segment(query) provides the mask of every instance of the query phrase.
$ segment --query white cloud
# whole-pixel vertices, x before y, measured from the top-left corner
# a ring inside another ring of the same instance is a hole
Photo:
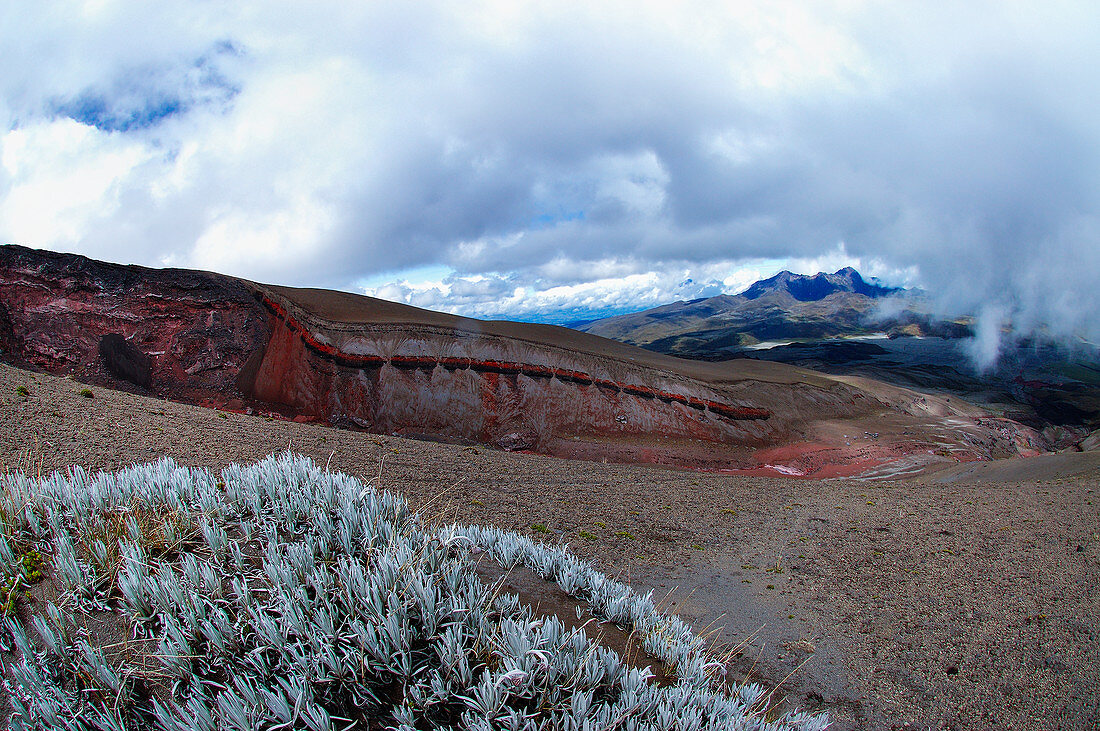
[[[629,215],[651,219],[660,215],[663,211],[666,195],[665,191],[669,178],[658,157],[653,151],[648,150],[634,155],[609,155],[593,161],[594,170],[591,175],[596,187],[594,199],[597,206],[604,202],[620,207]]]
[[[6,191],[0,202],[0,216],[10,240],[33,242],[45,247],[73,250],[78,249],[87,230],[118,214],[121,205],[120,188],[140,167],[158,157],[156,151],[116,133],[104,132],[68,119],[41,122],[8,131],[0,139]]]
[[[527,3],[348,3],[34,2],[16,0],[0,24],[0,53],[8,62],[0,79],[0,240],[70,250],[119,261],[214,268],[264,281],[350,288],[388,273],[443,266],[450,272],[428,284],[394,275],[393,296],[445,309],[522,316],[599,307],[632,309],[693,294],[739,290],[780,260],[795,268],[857,266],[866,274],[942,292],[942,308],[977,310],[994,302],[1019,328],[1050,327],[1099,338],[1100,101],[1100,54],[1094,37],[1100,10],[1081,3],[962,2],[931,7],[859,2]]]
[[[582,271],[576,262],[560,260],[529,270],[503,273],[467,274],[430,268],[395,274],[385,281],[357,287],[358,291],[367,295],[420,307],[470,316],[496,319],[505,318],[560,323],[639,310],[672,302],[740,292],[759,279],[770,277],[786,267],[804,273],[816,273],[788,260],[720,261],[703,264],[688,262],[666,262],[661,266],[642,261],[609,259],[596,262]],[[842,266],[854,263],[849,258]]]

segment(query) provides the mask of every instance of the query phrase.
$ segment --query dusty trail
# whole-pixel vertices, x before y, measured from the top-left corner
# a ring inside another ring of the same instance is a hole
[[[1073,457],[1072,477],[1045,479],[1050,469],[1028,475],[1032,460],[993,464],[998,480],[984,483],[884,482],[756,478],[560,459],[390,437],[200,408],[93,387],[93,398],[80,396],[81,383],[0,365],[0,466],[40,472],[75,464],[103,470],[167,455],[185,464],[218,467],[233,461],[250,461],[289,447],[335,469],[380,479],[435,519],[487,523],[570,544],[574,551],[638,587],[669,595],[670,606],[701,630],[712,625],[716,642],[742,646],[733,670],[774,684],[794,672],[779,689],[796,703],[831,709],[839,728],[937,727],[964,728],[1095,728],[1100,722],[1100,462],[1089,455]]]

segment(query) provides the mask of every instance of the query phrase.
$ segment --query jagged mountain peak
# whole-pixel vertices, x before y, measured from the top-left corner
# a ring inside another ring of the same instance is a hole
[[[904,291],[866,280],[853,267],[844,267],[835,272],[806,275],[783,271],[770,278],[756,282],[737,295],[722,295],[684,302],[676,302],[640,312],[594,321],[583,326],[585,331],[671,354],[724,353],[751,340],[759,341],[833,337],[867,332],[876,299]]]
[[[898,290],[867,282],[853,267],[845,267],[832,274],[822,272],[812,275],[796,274],[785,270],[770,278],[756,282],[741,294],[744,299],[753,300],[771,294],[788,294],[796,300],[805,302],[821,300],[837,292],[850,292],[874,298],[890,294]]]

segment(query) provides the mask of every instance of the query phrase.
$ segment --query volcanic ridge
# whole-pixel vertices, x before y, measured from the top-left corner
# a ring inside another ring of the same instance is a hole
[[[579,325],[584,331],[681,357],[720,360],[736,357],[745,349],[774,341],[835,338],[883,331],[894,337],[932,334],[947,337],[971,335],[968,322],[936,319],[926,312],[920,292],[888,287],[864,280],[857,270],[847,266],[831,274],[802,275],[784,271],[768,279],[757,281],[743,292],[669,304],[639,312],[600,319]],[[879,310],[886,301],[891,307]]]
[[[865,379],[824,375],[783,364],[742,360],[719,363],[684,360],[561,327],[463,318],[342,292],[273,286],[206,272],[114,265],[77,256],[0,246],[0,348],[13,363],[109,386],[208,406],[376,432],[455,442],[485,443],[509,450],[618,462],[654,463],[706,469],[818,476],[856,474],[901,461],[911,470],[1039,452],[1045,447],[1038,432],[971,407]],[[819,289],[855,287],[863,280],[843,272],[791,291],[817,297]]]

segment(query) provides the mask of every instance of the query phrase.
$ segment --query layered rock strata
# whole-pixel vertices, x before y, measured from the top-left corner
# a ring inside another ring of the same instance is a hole
[[[69,373],[81,380],[192,402],[411,436],[482,443],[563,456],[715,468],[760,467],[753,454],[762,448],[807,441],[820,424],[850,423],[887,414],[914,428],[933,417],[896,399],[880,398],[867,386],[779,364],[744,361],[709,363],[685,361],[554,326],[470,320],[345,293],[270,286],[210,273],[106,264],[77,256],[0,246],[0,345],[7,360],[54,373]],[[1012,451],[984,433],[960,433],[957,446],[965,458],[984,459]],[[892,445],[890,453],[920,451],[926,445],[910,438]]]

